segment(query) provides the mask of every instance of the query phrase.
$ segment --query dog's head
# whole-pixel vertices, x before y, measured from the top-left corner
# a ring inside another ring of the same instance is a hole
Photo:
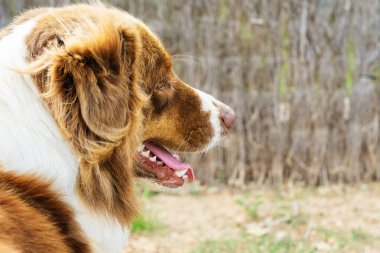
[[[66,139],[70,141],[80,165],[77,183],[78,192],[86,204],[98,210],[105,211],[123,222],[128,222],[135,210],[132,183],[133,174],[157,185],[173,188],[182,186],[187,178],[193,181],[194,173],[190,165],[181,162],[178,156],[174,155],[169,151],[192,152],[207,150],[217,144],[231,128],[235,120],[235,114],[233,110],[211,96],[193,88],[180,80],[173,71],[171,57],[154,34],[140,21],[122,11],[99,6],[78,5],[59,9],[34,10],[32,16],[37,16],[37,24],[28,38],[26,42],[34,80],[52,114]]]
[[[139,83],[141,89],[149,97],[143,108],[144,118],[142,140],[139,148],[137,174],[149,182],[172,188],[182,186],[186,178],[194,180],[194,173],[190,165],[180,162],[179,156],[173,155],[170,151],[190,152],[205,151],[216,145],[229,131],[235,120],[235,112],[224,104],[207,94],[193,88],[179,79],[173,71],[171,57],[155,36],[141,23],[137,25],[142,44],[141,53],[137,64],[140,76]]]

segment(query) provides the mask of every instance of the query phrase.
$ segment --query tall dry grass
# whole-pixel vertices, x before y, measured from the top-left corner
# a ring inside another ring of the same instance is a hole
[[[223,146],[204,155],[190,156],[199,178],[206,182],[223,182],[240,187],[250,182],[261,184],[276,184],[286,182],[304,182],[311,185],[335,182],[355,182],[380,179],[379,117],[380,95],[379,85],[380,73],[380,2],[376,0],[357,1],[353,0],[317,0],[313,1],[291,0],[284,1],[250,0],[191,0],[147,0],[131,1],[115,0],[110,2],[129,11],[147,23],[162,39],[165,45],[174,56],[176,69],[185,81],[214,95],[232,106],[238,112],[238,120],[233,134],[224,142]],[[68,0],[32,1],[1,0],[0,5],[0,21],[2,25],[23,8],[43,4],[55,5],[68,3]]]

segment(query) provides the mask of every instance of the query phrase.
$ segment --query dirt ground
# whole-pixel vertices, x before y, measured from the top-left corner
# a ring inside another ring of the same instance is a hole
[[[244,192],[216,187],[204,188],[200,190],[187,190],[177,194],[154,194],[144,198],[145,210],[161,224],[160,228],[132,233],[127,252],[152,253],[178,253],[261,252],[361,252],[371,253],[380,252],[380,185],[373,184],[367,185],[322,187],[318,188],[285,187],[276,190],[270,189],[257,189],[253,188]],[[227,242],[231,246],[217,246]],[[231,244],[237,241],[244,241],[243,243]]]

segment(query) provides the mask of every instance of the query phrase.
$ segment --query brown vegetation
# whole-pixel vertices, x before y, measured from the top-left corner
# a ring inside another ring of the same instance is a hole
[[[226,141],[224,147],[211,151],[200,159],[191,156],[199,178],[207,182],[219,180],[239,187],[252,181],[260,184],[302,181],[312,185],[333,182],[351,182],[380,179],[379,150],[379,91],[377,87],[380,76],[380,3],[374,0],[366,1],[331,1],[327,0],[311,1],[292,0],[286,1],[247,0],[235,1],[212,0],[208,1],[147,0],[137,1],[123,1],[115,0],[110,2],[129,11],[147,23],[159,36],[171,54],[177,54],[175,67],[180,76],[189,83],[198,85],[204,90],[233,106],[238,113],[236,133]],[[0,24],[4,25],[8,19],[25,7],[50,3],[64,4],[70,1],[19,1],[5,0],[0,3]]]

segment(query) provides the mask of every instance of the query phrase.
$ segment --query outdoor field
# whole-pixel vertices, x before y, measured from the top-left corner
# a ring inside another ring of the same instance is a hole
[[[362,184],[353,186],[335,186],[314,188],[291,186],[274,189],[261,189],[253,188],[243,192],[217,187],[206,187],[194,186],[180,193],[158,194],[145,189],[141,194],[144,211],[141,217],[135,220],[132,227],[132,235],[127,252],[166,253],[277,253],[343,252],[358,253],[375,253],[380,252],[380,186],[373,184]]]
[[[236,121],[228,136],[217,147],[200,154],[183,154],[173,150],[194,168],[197,180],[178,193],[159,193],[136,185],[141,207],[141,215],[132,222],[129,244],[125,251],[130,253],[380,253],[380,0],[285,0],[103,0],[105,5],[113,5],[135,16],[147,25],[160,39],[171,56],[175,72],[184,82],[217,98],[236,110]],[[93,2],[85,0],[0,0],[0,28],[9,24],[13,18],[26,10],[41,6],[63,6],[71,4]],[[138,80],[142,85],[147,80]]]

